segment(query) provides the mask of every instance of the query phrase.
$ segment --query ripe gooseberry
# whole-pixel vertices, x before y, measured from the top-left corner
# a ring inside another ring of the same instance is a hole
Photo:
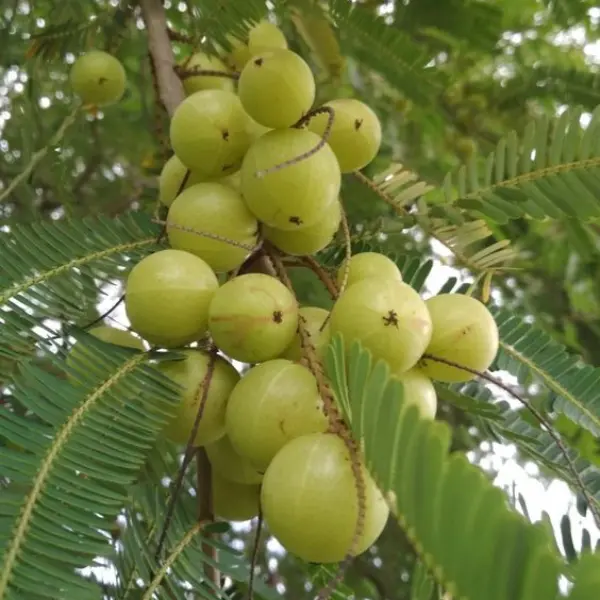
[[[213,472],[211,476],[212,482],[212,491],[213,507],[215,515],[225,520],[232,521],[244,521],[252,519],[258,515],[260,508],[260,485],[246,485],[233,482],[222,477],[218,474]]]
[[[314,375],[305,366],[282,359],[277,359],[264,362],[250,369],[235,387],[228,402],[226,414],[226,432],[233,446],[240,455],[248,459],[257,469],[264,471],[278,451],[294,438],[310,433],[326,431],[328,425]]]
[[[259,138],[252,144],[244,158],[241,169],[241,187],[243,196],[248,206],[258,219],[268,226],[282,230],[296,230],[316,224],[333,202],[338,202],[338,196],[341,184],[341,176],[335,155],[327,145],[308,158],[267,173],[261,176],[260,172],[288,160],[293,159],[315,147],[319,141],[319,136],[306,130],[297,129],[272,130]]]
[[[198,340],[207,330],[209,304],[219,285],[216,275],[202,259],[187,252],[174,249],[168,249],[156,252],[142,259],[131,271],[126,282],[125,299],[126,312],[133,329],[152,344],[168,348],[178,347]]]
[[[493,317],[485,305],[475,298],[461,294],[441,294],[427,300],[426,304],[433,323],[433,334],[425,352],[433,356],[443,358],[478,371],[485,371],[492,364],[498,351],[499,343],[499,334],[497,325]],[[436,380],[450,383],[455,382],[467,382],[476,376],[465,370],[424,358],[419,365],[424,374]]]
[[[308,562],[330,563],[342,561],[350,549],[356,527],[358,515],[358,501],[355,478],[352,469],[350,454],[343,441],[335,434],[315,433],[296,438],[283,447],[271,462],[264,476],[261,492],[261,507],[270,531],[288,551]],[[360,554],[373,544],[382,532],[390,512],[384,498],[365,468],[361,465],[364,486],[366,506],[363,523],[363,530],[354,554]]]
[[[170,129],[170,141],[175,153],[187,168],[206,178],[217,178],[231,173],[238,169],[242,159],[251,142],[248,126],[247,116],[243,109],[239,99],[234,93],[221,90],[212,89],[196,92],[187,97],[176,109],[171,120]]]
[[[108,105],[119,101],[124,94],[126,83],[126,73],[124,67],[118,59],[103,51],[93,50],[79,57],[74,63],[70,73],[70,79],[73,90],[82,100],[84,104],[100,106]]]
[[[256,121],[266,127],[281,129],[290,127],[309,111],[314,101],[316,88],[314,77],[307,63],[297,54],[287,49],[270,49],[257,54],[246,64],[241,73],[238,84],[238,93],[245,111]]]
[[[380,121],[372,109],[364,103],[356,99],[344,98],[330,101],[323,106],[334,109],[334,118],[328,141],[339,162],[341,173],[347,173],[361,169],[372,161],[377,154],[381,145],[382,133]],[[327,126],[329,115],[323,113],[313,116],[308,124],[308,128],[322,137]]]
[[[308,306],[299,308],[299,319],[303,319],[306,333],[310,336],[310,342],[313,347],[318,358],[322,359],[326,348],[330,341],[331,335],[329,322],[327,322],[321,332],[321,329],[329,315],[329,311],[319,307]],[[297,332],[292,342],[281,355],[280,357],[294,361],[300,361],[303,356],[302,345],[299,332]]]
[[[257,242],[258,234],[258,222],[246,205],[241,195],[232,188],[220,183],[205,182],[188,187],[176,198],[169,208],[166,227],[170,244],[174,248],[187,251],[201,258],[216,272],[223,272],[235,269],[243,263]],[[202,235],[203,232],[219,236],[223,241]],[[195,233],[189,230],[195,230],[200,233]]]
[[[421,357],[431,338],[432,324],[427,306],[416,291],[408,285],[400,281],[371,278],[354,283],[340,296],[332,308],[330,321],[332,336],[339,332],[343,335],[346,347],[350,348],[354,340],[360,341],[366,349],[370,350],[375,361],[381,359],[387,361],[392,371],[399,374],[413,367]]]
[[[288,44],[282,31],[275,25],[267,21],[263,20],[254,25],[249,31],[247,44],[229,35],[229,40],[232,45],[232,49],[226,59],[229,64],[238,71],[241,71],[246,64],[252,57],[260,52],[270,49],[277,48],[287,48]]]
[[[212,89],[218,89],[230,92],[234,92],[234,83],[232,78],[221,76],[207,75],[201,74],[183,78],[182,84],[187,95],[201,90]],[[189,60],[182,65],[185,70],[191,70],[196,69],[218,71],[228,73],[229,69],[218,57],[209,55],[203,52],[197,52],[192,55]]]
[[[232,482],[247,485],[260,483],[264,475],[254,467],[247,458],[243,457],[234,449],[228,436],[224,435],[223,437],[205,447],[206,452],[214,472],[218,472],[219,476]]]
[[[176,155],[172,155],[164,165],[159,178],[159,200],[165,206],[169,207],[175,199],[188,170],[187,168]],[[185,183],[184,189],[206,180],[206,178],[199,174],[191,171]]]
[[[194,441],[194,446],[202,446],[218,440],[225,434],[225,417],[226,405],[231,392],[240,379],[238,372],[231,364],[221,357],[211,358],[210,354],[204,351],[188,349],[181,352],[184,360],[162,361],[157,366],[158,370],[182,387],[179,404],[174,415],[163,432],[167,438],[176,444],[186,444],[192,431],[206,385],[205,379],[211,360],[214,360],[214,366],[208,387],[204,409]]]
[[[437,409],[437,396],[435,388],[430,378],[425,375],[419,368],[413,368],[396,376],[392,372],[392,377],[402,382],[404,389],[404,400],[406,406],[413,404],[418,408],[422,417],[428,419],[434,419]]]
[[[370,278],[396,280],[402,282],[402,275],[396,264],[389,258],[381,253],[373,252],[361,252],[351,256],[349,260],[349,266],[347,283],[347,287],[358,281]],[[337,274],[337,283],[339,287],[342,284],[347,262],[345,259]]]
[[[253,363],[274,359],[289,345],[296,331],[298,322],[298,306],[295,296],[276,278],[260,273],[249,273],[229,280],[218,289],[211,302],[209,309],[209,330],[215,343],[225,354],[238,361]]]
[[[341,220],[341,206],[339,201],[333,201],[326,208],[318,221],[312,225],[296,230],[281,230],[266,226],[262,228],[263,237],[288,255],[303,256],[315,254],[328,246],[339,228]]]

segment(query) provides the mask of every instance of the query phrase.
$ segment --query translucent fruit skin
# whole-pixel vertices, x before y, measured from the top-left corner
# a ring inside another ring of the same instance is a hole
[[[322,409],[322,401],[318,392],[316,379],[306,367],[288,360],[278,359],[264,362],[248,371],[234,389],[229,400],[226,413],[226,432],[234,448],[260,470],[264,471],[277,453],[282,448],[291,440],[303,435],[311,433],[325,432],[328,426],[328,421]]]
[[[77,59],[70,70],[70,79],[73,90],[81,99],[84,104],[90,104],[98,106],[103,106],[118,102],[122,98],[126,85],[126,73],[124,67],[118,59],[106,52],[94,50],[88,52]]]
[[[186,350],[181,352],[185,356],[184,360],[165,361],[158,364],[156,368],[183,388],[180,402],[175,415],[165,428],[164,435],[174,443],[187,444],[198,410],[203,391],[201,387],[209,365],[210,357],[208,353],[197,350]],[[210,444],[225,435],[225,417],[226,405],[231,392],[240,378],[235,368],[223,358],[217,357],[210,382],[204,410],[194,442],[195,446]]]
[[[289,255],[302,256],[315,254],[328,246],[339,228],[341,220],[341,206],[339,201],[333,201],[326,209],[319,221],[312,225],[295,231],[275,229],[266,225],[263,229],[263,236],[278,248]]]
[[[235,87],[232,79],[226,77],[201,75],[183,78],[183,86],[187,96],[198,91],[209,89],[218,89],[230,92],[234,92]],[[215,56],[211,56],[202,52],[194,54],[186,64],[184,68],[190,70],[195,68],[215,71],[230,72],[225,63]]]
[[[208,312],[209,304],[219,285],[216,275],[203,260],[189,253],[174,249],[168,249],[153,253],[140,261],[131,271],[127,280],[125,295],[125,308],[133,329],[152,344],[167,348],[174,348],[196,341],[206,332],[208,321]]]
[[[350,549],[357,521],[358,501],[355,481],[348,451],[341,439],[333,434],[317,433],[296,438],[289,443],[275,456],[264,476],[261,493],[261,504],[264,516],[271,532],[288,551],[308,562],[329,563],[342,561]],[[361,554],[375,542],[385,526],[389,513],[387,504],[367,471],[361,467],[365,486],[366,506],[363,531],[354,555]]]
[[[424,374],[419,368],[413,368],[399,375],[392,374],[393,377],[401,381],[404,387],[404,399],[407,405],[414,404],[419,410],[422,417],[428,419],[434,419],[437,409],[437,395],[431,379]]]
[[[262,481],[263,474],[256,469],[247,459],[243,457],[234,449],[228,436],[225,435],[213,443],[206,445],[205,449],[213,470],[218,473],[220,477],[232,482],[246,485],[257,484]]]
[[[372,252],[362,252],[351,256],[349,264],[350,264],[346,286],[348,287],[358,281],[370,278],[385,279],[402,281],[402,275],[396,264],[386,256],[380,253]],[[337,272],[337,285],[341,286],[345,270],[345,260]]]
[[[318,358],[322,359],[331,338],[330,324],[328,320],[322,332],[320,329],[330,312],[320,307],[312,307],[308,306],[299,308],[299,318],[304,318],[305,327],[310,337],[310,341],[316,353]],[[281,355],[281,358],[299,362],[302,358],[302,347],[299,333],[296,333],[292,342]]]
[[[177,108],[171,120],[170,131],[171,144],[175,153],[187,168],[207,178],[217,178],[231,173],[238,169],[242,159],[251,142],[251,138],[248,128],[248,120],[239,99],[234,93],[221,90],[210,89],[196,92],[187,97]]]
[[[279,129],[290,127],[309,111],[315,99],[316,87],[314,77],[307,63],[297,54],[287,49],[273,49],[261,52],[252,57],[243,68],[238,83],[238,93],[245,111],[256,121],[264,126]]]
[[[353,340],[359,340],[373,355],[374,360],[385,359],[396,374],[401,374],[414,366],[421,357],[430,341],[432,333],[432,323],[427,306],[415,290],[408,285],[399,281],[370,278],[355,283],[342,294],[333,307],[330,320],[332,336],[339,332],[343,335],[346,347],[350,348]]]
[[[335,155],[327,145],[310,157],[297,163],[266,174],[257,178],[257,172],[270,168],[287,160],[292,159],[315,147],[319,140],[317,135],[304,129],[271,130],[253,143],[244,158],[241,169],[241,190],[247,205],[257,218],[267,226],[281,230],[296,230],[314,225],[320,220],[333,202],[338,202],[338,196],[341,184],[341,175]]]
[[[259,512],[260,492],[260,485],[246,485],[233,482],[223,478],[213,471],[212,476],[212,483],[213,505],[216,516],[229,521],[244,521],[249,520],[257,516]]]
[[[289,345],[296,332],[298,321],[298,306],[294,295],[278,280],[268,275],[257,273],[251,273],[236,277],[222,285],[212,299],[209,309],[209,330],[215,343],[225,354],[238,361],[253,363],[274,359]]]
[[[251,250],[178,228],[177,226],[217,235],[222,238],[243,244],[251,248],[256,245],[258,237],[258,222],[246,205],[241,195],[232,188],[219,183],[205,182],[188,187],[172,203],[167,216],[167,231],[170,244],[174,248],[187,251],[201,258],[216,272],[226,272],[239,267],[248,256]]]
[[[348,173],[362,168],[370,163],[375,157],[380,149],[382,137],[381,125],[377,116],[371,108],[357,99],[344,98],[330,101],[323,106],[331,107],[334,111],[334,120],[328,141],[339,162],[342,173]],[[325,112],[312,118],[308,125],[309,129],[322,136],[326,128],[328,116]]]
[[[442,294],[428,299],[426,303],[433,322],[433,335],[426,350],[427,354],[446,359],[478,371],[484,371],[489,368],[496,356],[499,345],[499,334],[497,325],[487,307],[477,299],[461,294]],[[472,373],[434,361],[423,359],[419,366],[426,375],[436,380],[450,383],[469,381],[475,377]]]

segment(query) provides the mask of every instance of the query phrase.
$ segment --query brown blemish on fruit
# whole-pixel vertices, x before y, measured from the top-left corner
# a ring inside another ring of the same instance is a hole
[[[278,323],[278,324],[283,322],[283,312],[280,310],[278,310],[273,312],[273,322]]]
[[[389,326],[392,325],[398,328],[398,317],[396,311],[392,310],[390,310],[387,315],[383,317],[383,319],[385,326]]]
[[[263,58],[258,58],[253,61],[255,65],[259,67],[262,66],[263,62],[264,62]]]
[[[224,141],[228,141],[230,136],[229,131],[227,130],[223,130],[222,133],[222,138]]]
[[[284,435],[286,434],[284,426],[284,420],[279,420],[278,423],[279,428]]]
[[[296,216],[293,216],[289,217],[289,222],[299,226],[302,224],[302,221],[300,217]]]
[[[108,79],[104,77],[100,77],[98,80],[98,84],[101,85],[102,85],[108,81]]]
[[[357,131],[361,128],[363,121],[362,119],[356,119],[354,122],[354,127],[355,131]]]

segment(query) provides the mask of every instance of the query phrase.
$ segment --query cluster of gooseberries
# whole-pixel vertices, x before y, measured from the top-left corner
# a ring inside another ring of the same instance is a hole
[[[472,378],[472,373],[428,357],[441,357],[481,372],[491,364],[498,349],[498,330],[485,305],[467,295],[443,294],[425,301],[404,281],[396,264],[381,253],[364,252],[347,258],[337,273],[338,292],[332,310],[300,305],[284,276],[282,281],[276,272],[244,272],[244,267],[258,251],[269,257],[313,256],[328,246],[339,228],[343,212],[339,196],[342,174],[360,170],[374,159],[381,144],[381,126],[373,110],[356,99],[336,99],[314,109],[315,80],[307,63],[289,48],[278,27],[264,21],[251,29],[247,43],[238,43],[224,60],[197,52],[184,65],[193,74],[183,79],[187,96],[172,116],[169,135],[174,154],[165,164],[159,180],[159,200],[168,210],[165,227],[170,247],[143,258],[128,274],[124,305],[133,330],[155,348],[180,349],[183,360],[161,361],[156,367],[182,387],[178,411],[164,432],[174,443],[187,444],[202,403],[202,412],[192,444],[205,447],[212,468],[215,514],[229,520],[247,520],[262,512],[272,534],[290,551],[308,562],[341,562],[354,542],[353,554],[362,553],[378,539],[389,514],[388,504],[362,464],[359,451],[347,444],[333,425],[319,379],[306,353],[320,360],[332,334],[341,333],[348,345],[358,339],[375,357],[387,361],[393,376],[403,382],[406,401],[417,406],[423,418],[434,419],[438,402],[432,380],[457,383]],[[73,85],[87,102],[116,100],[122,95],[121,74],[108,56],[103,74],[98,56],[85,55],[73,66]],[[103,326],[91,332],[109,343],[144,348],[140,339],[129,333]],[[252,365],[242,376],[229,360]],[[362,471],[361,499],[353,466]],[[354,539],[359,511],[362,519],[358,540]],[[89,75],[83,62],[87,58],[94,69]],[[203,339],[211,345],[193,347]]]

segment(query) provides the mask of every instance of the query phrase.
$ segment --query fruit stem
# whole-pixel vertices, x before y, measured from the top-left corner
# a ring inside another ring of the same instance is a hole
[[[301,262],[309,268],[316,274],[327,289],[333,300],[338,298],[339,292],[337,286],[327,271],[311,256],[301,256]]]
[[[333,125],[335,114],[334,110],[330,107],[325,106],[314,109],[302,117],[293,127],[300,128],[314,116],[321,113],[328,113],[328,121],[322,136],[318,143],[311,149],[291,159],[289,159],[266,169],[258,171],[254,174],[257,178],[261,178],[268,174],[278,171],[289,166],[292,166],[300,162],[309,158],[314,155],[326,145]]]
[[[254,585],[255,573],[258,560],[258,555],[263,524],[263,514],[262,509],[259,505],[259,510],[255,535],[251,555],[247,600],[253,600]]]
[[[476,370],[447,359],[427,354],[423,354],[422,359],[436,362],[460,369],[488,382],[498,387],[520,402],[547,431],[563,455],[573,478],[577,486],[584,497],[596,522],[596,526],[600,528],[600,512],[595,500],[588,490],[578,473],[565,445],[560,436],[554,429],[552,423],[548,420],[526,399],[518,394],[509,386],[500,381],[489,373]]]
[[[210,76],[227,78],[235,80],[239,79],[241,73],[235,72],[230,72],[218,70],[204,69],[200,67],[183,68],[179,66],[175,66],[174,69],[181,80],[196,76]]]

